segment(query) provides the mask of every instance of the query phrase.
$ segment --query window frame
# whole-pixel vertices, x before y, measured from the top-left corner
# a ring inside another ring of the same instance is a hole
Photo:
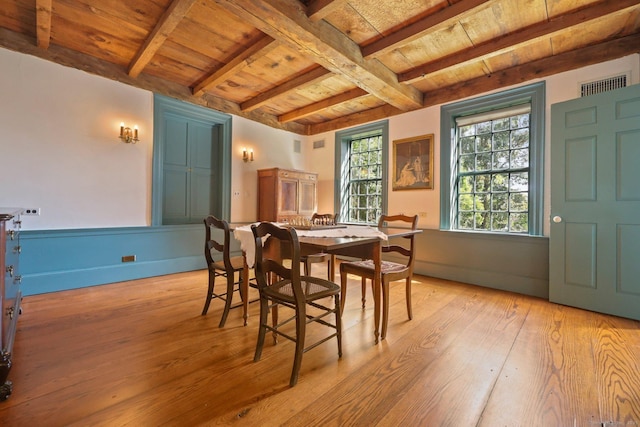
[[[388,180],[389,158],[389,139],[388,120],[385,120],[349,129],[335,132],[335,169],[334,204],[335,212],[340,213],[340,222],[348,222],[348,218],[347,213],[348,203],[345,198],[349,196],[347,189],[350,182],[348,173],[349,157],[349,145],[352,140],[366,137],[368,134],[381,133],[382,141],[382,190],[381,213],[387,213],[388,197]],[[377,225],[378,221],[376,218],[375,222],[367,223],[371,225]]]
[[[545,119],[545,81],[535,83],[504,91],[441,106],[440,137],[440,181],[441,185],[440,198],[440,229],[444,231],[451,231],[496,234],[515,236],[530,235],[539,236],[543,235],[544,197],[544,141]],[[516,106],[527,103],[531,104],[530,129],[530,160],[529,193],[529,230],[527,234],[496,231],[474,231],[451,228],[455,223],[454,216],[456,212],[457,190],[456,150],[457,142],[456,131],[457,127],[456,120],[458,118]]]

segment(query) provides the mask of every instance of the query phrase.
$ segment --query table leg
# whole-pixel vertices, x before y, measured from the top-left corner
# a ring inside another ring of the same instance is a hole
[[[374,300],[374,335],[376,345],[379,341],[379,335],[381,307],[381,258],[382,260],[381,251],[381,242],[379,241],[374,244],[372,257],[374,264],[373,292]]]
[[[329,271],[330,281],[335,281],[335,255],[331,254],[331,257],[329,263]]]
[[[248,322],[248,315],[249,293],[249,268],[246,259],[246,255],[243,251],[243,259],[242,282],[242,290],[241,294],[244,295],[243,302],[243,312],[244,326],[247,326]]]

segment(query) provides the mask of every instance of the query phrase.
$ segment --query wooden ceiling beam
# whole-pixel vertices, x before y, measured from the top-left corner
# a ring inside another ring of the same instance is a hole
[[[279,122],[284,123],[296,120],[311,115],[320,111],[339,104],[357,99],[361,97],[370,95],[367,92],[360,88],[355,88],[340,94],[314,103],[278,116]]]
[[[50,43],[51,29],[52,5],[52,0],[36,0],[36,26],[37,46],[44,50],[48,49]]]
[[[450,25],[488,6],[493,0],[462,0],[458,2],[405,27],[362,48],[362,53],[365,58],[375,58],[418,39],[444,26]]]
[[[333,76],[333,73],[321,67],[317,67],[304,73],[253,98],[240,104],[241,111],[250,111],[258,108],[265,104],[275,97],[280,96],[286,93],[294,90],[300,86],[314,84]]]
[[[128,70],[128,74],[132,77],[137,77],[142,71],[172,32],[187,14],[196,0],[174,0],[163,14],[143,45],[140,48],[130,63]]]
[[[459,100],[467,97],[474,96],[556,74],[599,63],[620,58],[624,56],[640,52],[640,32],[631,35],[555,55],[500,71],[488,76],[483,76],[453,85],[441,88],[427,93],[425,99],[425,108]],[[389,106],[382,106],[322,123],[309,126],[308,134],[312,135],[386,118],[403,113],[403,111],[390,109]]]
[[[437,60],[419,66],[399,74],[399,82],[411,82],[424,77],[431,73],[437,72],[453,66],[458,66],[498,55],[513,49],[515,46],[534,41],[543,37],[547,37],[573,26],[585,23],[628,8],[637,7],[639,0],[619,0],[615,2],[605,1],[580,9],[571,11],[545,22],[527,27],[509,34],[497,39],[493,39],[465,50],[457,52]]]
[[[244,47],[230,56],[230,61],[223,66],[194,87],[192,92],[196,96],[201,96],[208,88],[213,87],[224,81],[255,58],[266,55],[280,44],[272,38],[268,36],[261,36],[260,40],[250,43],[248,48]]]
[[[194,97],[189,87],[185,86],[146,74],[142,74],[136,78],[129,76],[121,66],[70,49],[55,45],[46,50],[36,47],[34,38],[0,27],[0,47],[26,54],[112,80],[145,90],[216,110],[225,113],[237,115],[272,127],[303,135],[307,134],[307,126],[293,122],[289,123],[280,123],[276,116],[259,112],[242,112],[237,104],[214,96],[206,94],[202,97]]]
[[[306,12],[308,17],[314,22],[323,19],[330,14],[335,11],[347,4],[348,0],[311,0],[308,4]]]
[[[406,111],[420,107],[423,101],[423,94],[416,87],[399,83],[395,73],[377,60],[366,61],[362,56],[360,48],[354,41],[334,27],[323,20],[313,22],[307,17],[304,5],[297,1],[281,0],[215,0],[217,4],[279,41],[292,47],[328,70],[338,73],[357,86],[391,105]]]

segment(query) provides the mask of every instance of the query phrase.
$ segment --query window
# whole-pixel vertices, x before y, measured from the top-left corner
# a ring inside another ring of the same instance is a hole
[[[336,211],[340,213],[341,221],[353,223],[372,224],[377,224],[379,216],[386,210],[387,189],[388,125],[386,121],[336,133],[336,162]]]
[[[544,82],[450,105],[442,107],[441,136],[442,134],[441,181],[443,188],[441,195],[441,228],[455,230],[541,235],[542,231],[543,170],[544,94]]]

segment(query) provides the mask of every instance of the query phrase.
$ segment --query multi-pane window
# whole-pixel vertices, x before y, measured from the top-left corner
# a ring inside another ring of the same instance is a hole
[[[543,235],[544,217],[544,176],[545,82],[536,83],[457,102],[441,106],[440,195],[440,227],[444,230],[452,230],[501,233],[515,235]]]
[[[387,168],[388,162],[388,122],[386,120],[336,132],[335,156],[336,162],[335,169],[336,173],[335,186],[335,211],[339,213],[341,222],[377,225],[379,216],[387,210],[388,174]]]
[[[477,121],[466,119],[457,124],[457,228],[461,230],[490,231],[518,233],[529,233],[529,164],[530,114],[527,107],[526,111],[513,111],[508,115],[500,117],[484,117]]]
[[[382,182],[383,171],[382,162],[382,134],[365,136],[349,140],[348,161],[348,174],[349,178],[347,187],[348,195],[348,204],[346,208],[348,222],[363,223],[377,223],[378,219],[382,212],[382,193],[383,189]]]

